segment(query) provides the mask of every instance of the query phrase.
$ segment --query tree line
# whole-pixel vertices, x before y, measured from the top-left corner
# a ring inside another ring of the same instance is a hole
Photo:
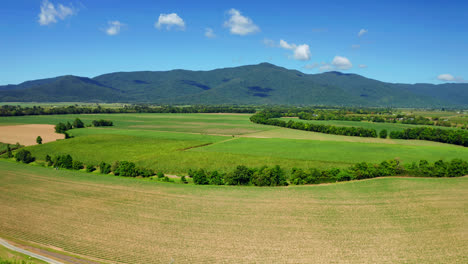
[[[336,168],[326,169],[310,168],[306,169],[298,168],[292,168],[289,175],[278,165],[270,167],[250,168],[240,164],[233,170],[227,173],[202,169],[188,170],[188,177],[193,179],[194,184],[201,185],[232,185],[255,186],[286,186],[290,184],[298,185],[326,183],[366,179],[387,176],[396,176],[400,175],[422,177],[456,177],[468,175],[468,162],[458,159],[447,161],[439,160],[433,163],[423,160],[409,164],[403,165],[396,159],[375,163],[361,162],[346,168]],[[92,172],[98,169],[101,174],[110,174],[127,177],[149,177],[157,175],[158,179],[169,182],[173,181],[161,172],[156,173],[153,169],[137,167],[135,163],[127,161],[117,161],[113,163],[100,162],[98,165],[88,164],[75,160],[68,154],[61,154],[53,157],[46,155],[47,166],[51,167],[75,170],[80,170],[84,169],[88,172]],[[36,160],[27,149],[20,149],[14,156],[17,162],[30,163]],[[185,176],[181,176],[181,183],[187,183]]]
[[[0,106],[0,116],[15,116],[38,115],[52,115],[75,114],[95,114],[130,113],[255,113],[256,109],[253,107],[231,106],[207,106],[203,105],[185,106],[163,106],[141,105],[126,105],[122,107],[114,108],[108,108],[99,106],[95,107],[76,106],[46,107],[37,106],[27,107],[8,105]]]
[[[459,145],[463,146],[468,147],[468,131],[464,130],[456,129],[444,129],[428,127],[420,127],[416,128],[409,128],[402,131],[392,131],[390,134],[390,138],[395,139],[413,139],[433,141],[444,143]]]
[[[301,130],[330,134],[350,136],[367,137],[377,137],[377,132],[375,129],[371,129],[359,127],[350,127],[327,125],[299,122],[291,120],[287,122],[278,119],[274,119],[282,116],[282,114],[278,112],[274,112],[262,111],[250,117],[250,121],[260,124],[270,125]]]
[[[66,123],[59,122],[55,127],[55,132],[57,133],[64,134],[66,138],[70,138],[70,135],[66,132],[69,130],[75,128],[84,128],[85,124],[78,118],[76,118],[73,122],[73,123],[68,122]],[[113,122],[109,120],[105,120],[101,119],[99,120],[93,120],[91,124],[95,127],[106,126],[113,126]]]

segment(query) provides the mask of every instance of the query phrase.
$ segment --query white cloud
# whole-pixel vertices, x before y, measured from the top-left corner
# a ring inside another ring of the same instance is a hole
[[[319,67],[319,70],[322,71],[330,71],[334,70],[334,67],[331,65],[326,63],[322,63],[322,66]]]
[[[109,21],[108,23],[108,27],[105,31],[107,35],[113,36],[114,35],[118,35],[120,32],[122,26],[124,26],[124,24],[118,21]]]
[[[368,66],[364,64],[361,64],[357,66],[360,68],[367,68]]]
[[[213,29],[209,28],[206,28],[205,31],[205,36],[208,38],[215,38],[216,36],[214,33]]]
[[[280,42],[280,47],[284,48],[285,49],[293,50],[297,47],[296,46],[295,44],[290,44],[285,41],[281,39]]]
[[[39,17],[38,21],[40,25],[48,25],[53,23],[57,23],[58,21],[57,19],[63,20],[67,17],[75,14],[76,10],[71,6],[65,6],[61,4],[58,4],[57,7],[52,3],[47,0],[44,0],[41,5],[40,9],[41,11],[39,15],[37,16]]]
[[[368,33],[368,30],[366,29],[361,29],[358,34],[359,38],[360,37]]]
[[[157,22],[155,23],[155,27],[159,29],[161,29],[161,27],[166,26],[166,29],[169,30],[173,27],[180,28],[178,29],[184,30],[185,28],[185,23],[183,19],[175,13],[170,13],[172,14],[160,14],[160,15]]]
[[[285,49],[292,50],[294,54],[293,53],[293,58],[297,60],[304,60],[302,61],[310,60],[311,54],[309,45],[305,44],[299,45],[294,44],[290,44],[285,41],[281,39],[280,42],[280,47]]]
[[[275,47],[276,45],[274,41],[270,39],[265,38],[263,41],[264,45],[268,46],[269,47]]]
[[[455,82],[462,83],[466,82],[463,78],[459,77],[456,77],[450,74],[442,74],[437,77],[438,80],[446,82]]]
[[[306,69],[310,69],[308,70],[314,69],[320,66],[319,65],[318,63],[311,63],[313,64],[308,64],[303,67]]]
[[[230,16],[229,20],[225,21],[224,26],[230,28],[230,32],[231,34],[242,35],[254,34],[260,31],[260,28],[256,25],[253,22],[250,18],[241,15],[240,11],[239,11],[233,8],[228,11],[228,13]]]
[[[450,82],[451,81],[455,81],[455,77],[453,75],[449,74],[442,74],[437,77],[437,78],[442,81]]]
[[[331,64],[333,66],[337,69],[342,70],[346,70],[351,69],[353,65],[352,64],[346,57],[336,56],[335,56]]]

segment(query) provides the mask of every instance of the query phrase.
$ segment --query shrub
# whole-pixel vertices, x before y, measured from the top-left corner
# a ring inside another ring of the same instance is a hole
[[[126,176],[133,177],[137,176],[137,172],[135,164],[132,162],[125,161],[121,161],[118,166],[114,171],[114,175],[118,176],[118,175],[122,176]]]
[[[336,175],[334,179],[337,181],[349,181],[354,179],[353,175],[349,172],[346,170],[340,170],[340,172]]]
[[[28,164],[29,163],[33,162],[35,159],[36,158],[32,157],[31,152],[27,150],[23,149],[21,149],[15,154],[15,158],[17,162],[20,162]]]
[[[185,176],[182,176],[180,180],[181,180],[182,183],[187,184],[188,182]]]
[[[38,136],[36,139],[36,143],[38,144],[42,144],[42,140],[41,136]]]
[[[164,173],[162,173],[161,171],[157,173],[157,177],[160,179],[164,177],[165,177]]]
[[[93,165],[86,165],[86,172],[90,173],[96,170],[96,167]]]
[[[142,168],[137,168],[136,170],[136,174],[139,176],[145,177],[149,177],[155,175],[155,173],[152,169]]]
[[[202,169],[195,171],[193,178],[195,184],[204,185],[209,184],[209,182],[206,174],[204,170]]]
[[[75,170],[80,170],[84,168],[84,166],[83,162],[79,161],[73,160],[72,165],[72,169]]]
[[[52,162],[52,164],[56,167],[68,169],[72,169],[73,167],[73,160],[71,156],[67,154],[68,155],[61,155],[55,156]]]
[[[224,183],[223,175],[217,171],[212,171],[214,172],[209,173],[208,178],[209,184],[214,185],[223,185]]]
[[[111,171],[111,165],[104,162],[99,163],[100,173],[105,174],[109,174]]]
[[[163,182],[175,182],[173,180],[166,176],[165,175],[162,179]]]

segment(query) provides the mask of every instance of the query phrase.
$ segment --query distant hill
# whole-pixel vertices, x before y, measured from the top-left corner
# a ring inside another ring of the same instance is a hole
[[[206,71],[173,70],[169,71],[120,72],[101,75],[91,79],[83,77],[67,76],[25,82],[18,85],[0,86],[0,101],[7,102],[117,102],[171,104],[263,104],[369,106],[417,107],[459,107],[468,106],[468,84],[443,84],[439,85],[427,84],[395,84],[382,82],[354,74],[346,74],[338,72],[329,72],[318,74],[307,74],[294,70],[290,70],[267,63],[262,63],[257,65],[252,65]]]

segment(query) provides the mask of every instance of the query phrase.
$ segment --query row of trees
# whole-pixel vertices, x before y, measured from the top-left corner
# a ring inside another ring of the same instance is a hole
[[[255,123],[262,124],[270,125],[289,128],[301,130],[317,132],[329,134],[342,135],[348,136],[371,137],[377,137],[377,131],[374,129],[370,129],[359,127],[344,127],[338,126],[307,123],[290,120],[287,122],[277,119],[273,119],[281,116],[281,114],[277,112],[261,112],[257,114],[252,116],[251,116],[250,120]]]
[[[76,118],[73,122],[73,123],[68,122],[66,123],[61,123],[63,122],[58,123],[55,127],[55,132],[57,133],[61,133],[65,134],[66,131],[75,128],[84,128],[85,126],[83,122],[78,118]]]
[[[113,122],[109,120],[105,120],[102,119],[98,120],[94,120],[93,119],[92,124],[94,127],[107,126],[113,126]]]
[[[55,127],[55,131],[56,133],[60,133],[65,135],[65,139],[70,137],[67,132],[69,130],[75,128],[84,128],[85,124],[78,118],[76,118],[71,124],[69,121],[66,123],[59,122]],[[98,120],[94,120],[92,121],[92,125],[96,127],[105,126],[113,126],[113,122],[109,120],[105,120],[102,119]]]
[[[191,169],[188,174],[193,180],[195,184],[204,185],[244,185],[267,186],[287,186],[288,183],[286,175],[283,169],[279,166],[270,167],[264,166],[260,168],[249,168],[243,165],[238,165],[234,171],[227,173],[220,173],[217,171],[208,172],[202,169],[192,171]]]
[[[419,127],[417,128],[409,128],[402,131],[392,131],[390,134],[390,138],[395,139],[413,139],[433,141],[464,146],[468,148],[468,131],[457,129],[444,129],[428,127]]]
[[[322,170],[315,168],[304,169],[298,168],[292,168],[289,180],[283,169],[278,166],[270,167],[264,166],[260,168],[249,168],[243,165],[237,166],[234,171],[227,173],[220,173],[216,171],[210,172],[201,169],[189,172],[189,176],[193,178],[195,184],[206,185],[206,184],[219,185],[243,185],[266,186],[285,186],[290,183],[296,185],[325,183],[341,181],[359,180],[385,176],[396,176],[400,175],[430,177],[458,177],[468,174],[468,162],[457,159],[447,162],[440,160],[433,163],[424,160],[404,166],[397,159],[393,159],[376,164],[364,162],[358,163],[346,169],[332,168],[333,169]]]
[[[49,115],[72,114],[94,114],[105,113],[109,114],[114,113],[254,113],[257,111],[252,107],[230,106],[206,106],[202,105],[188,106],[163,106],[141,105],[125,105],[124,107],[114,108],[105,108],[100,106],[94,107],[86,107],[74,105],[75,106],[53,107],[40,107],[42,106],[25,107],[9,105],[0,106],[0,116],[14,116],[37,115]]]
[[[193,170],[189,170],[188,176],[192,178],[194,183],[200,185],[243,185],[266,186],[286,186],[290,183],[295,185],[310,184],[367,179],[384,176],[395,176],[399,175],[433,177],[456,177],[468,175],[468,162],[458,159],[454,159],[450,161],[446,161],[440,160],[430,164],[427,160],[422,160],[403,166],[398,159],[393,159],[376,164],[364,162],[358,163],[346,169],[335,168],[324,170],[313,168],[306,169],[296,168],[292,168],[289,179],[284,171],[279,165],[271,167],[265,166],[258,168],[250,168],[243,165],[237,166],[233,171],[226,173],[221,173],[217,171],[206,171],[203,169]],[[87,172],[95,171],[98,167],[101,174],[108,174],[112,173],[117,176],[134,177],[150,177],[157,174],[151,169],[137,167],[133,162],[123,161],[118,161],[111,164],[102,161],[99,165],[86,165],[82,162],[74,160],[69,154],[52,156],[46,155],[47,165],[59,168],[78,170],[86,168]],[[34,162],[36,158],[32,156],[30,151],[21,148],[15,155],[16,161],[26,163]],[[161,172],[156,175],[163,181],[172,181]],[[181,179],[181,183],[188,183],[184,175]]]

